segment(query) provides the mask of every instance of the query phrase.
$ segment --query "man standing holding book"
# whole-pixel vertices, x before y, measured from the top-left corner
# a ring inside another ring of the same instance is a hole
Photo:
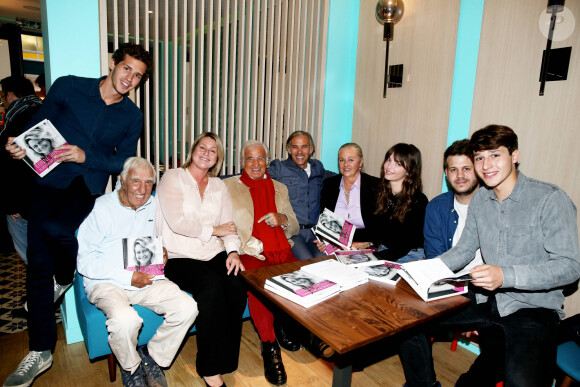
[[[88,299],[106,314],[109,345],[119,362],[124,386],[168,386],[164,374],[160,367],[168,367],[173,360],[182,342],[198,313],[196,302],[174,283],[166,279],[154,280],[155,275],[124,269],[123,238],[137,238],[144,239],[155,235],[155,220],[156,202],[150,197],[155,180],[155,172],[150,162],[140,157],[131,157],[126,161],[121,176],[121,186],[116,190],[97,199],[93,210],[81,225],[78,234],[79,245],[78,270],[82,276]],[[164,321],[148,344],[137,347],[138,335],[143,321],[133,308],[135,303],[164,316]]]
[[[98,79],[64,76],[55,81],[42,106],[29,123],[28,128],[45,119],[49,119],[68,143],[55,149],[64,151],[55,157],[63,163],[43,178],[37,178],[32,200],[28,228],[28,255],[27,278],[29,345],[30,352],[4,384],[5,387],[31,384],[35,377],[52,365],[51,351],[56,343],[56,323],[54,313],[54,304],[71,284],[74,277],[78,247],[75,231],[93,207],[95,196],[104,192],[109,176],[120,172],[126,159],[135,153],[137,141],[142,129],[143,113],[126,95],[146,80],[151,69],[151,55],[140,45],[125,43],[115,51],[109,65],[111,71],[108,75]],[[16,159],[24,159],[26,151],[16,145],[11,145],[14,138],[9,138],[4,148]]]
[[[494,354],[496,359],[505,359],[504,383],[506,387],[516,386],[543,387],[551,385],[556,356],[557,330],[560,318],[564,316],[562,287],[580,278],[580,264],[576,208],[568,196],[557,186],[529,178],[518,170],[519,151],[517,135],[508,126],[490,125],[472,134],[469,147],[473,153],[476,173],[486,186],[479,189],[470,202],[465,228],[457,245],[439,257],[452,270],[461,269],[475,257],[476,250],[480,249],[484,264],[471,269],[472,285],[482,289],[481,293],[476,295],[477,302],[447,319],[441,324],[461,326],[463,330],[495,326],[503,332],[503,352]],[[431,350],[425,334],[418,334],[403,341],[399,349],[408,387],[436,385],[436,377],[432,367]]]

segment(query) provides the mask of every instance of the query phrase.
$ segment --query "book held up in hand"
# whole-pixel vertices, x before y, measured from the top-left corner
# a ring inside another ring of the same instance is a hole
[[[363,266],[375,265],[384,261],[378,259],[374,254],[372,254],[374,250],[370,249],[365,249],[363,250],[359,250],[335,251],[334,254],[339,262],[344,264],[350,266],[358,267]]]
[[[162,240],[161,236],[146,236],[148,237],[128,238],[122,239],[123,250],[124,266],[125,270],[141,272],[155,275],[154,280],[165,278],[164,273],[164,264]]]
[[[328,209],[326,207],[323,212],[320,214],[317,225],[312,229],[316,236],[324,242],[336,245],[347,250],[351,248],[353,237],[356,230],[356,226],[338,216]]]
[[[440,258],[421,260],[402,264],[399,273],[417,293],[424,301],[430,301],[462,294],[466,293],[468,289],[467,284],[472,278],[469,273],[470,268],[469,265],[457,273],[453,273]]]
[[[68,143],[48,119],[45,119],[23,133],[15,139],[13,143],[26,150],[26,154],[23,160],[28,165],[42,178],[61,163],[55,157],[66,150],[54,150],[60,146]]]
[[[379,263],[373,263],[370,265],[357,267],[357,270],[364,272],[368,274],[371,281],[383,282],[384,283],[394,285],[401,279],[399,272],[401,269],[401,265],[393,262],[387,261],[379,261]]]

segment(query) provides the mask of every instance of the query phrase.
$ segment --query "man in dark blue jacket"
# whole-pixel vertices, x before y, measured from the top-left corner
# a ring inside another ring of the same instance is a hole
[[[62,152],[55,156],[61,164],[43,178],[37,177],[30,210],[28,229],[28,250],[27,281],[29,344],[30,352],[4,383],[4,387],[29,386],[36,376],[48,369],[52,363],[51,351],[55,345],[57,336],[54,305],[71,283],[73,279],[78,249],[75,231],[92,209],[96,195],[104,193],[109,176],[121,172],[125,159],[134,155],[142,127],[143,113],[126,95],[146,80],[151,69],[151,55],[140,45],[125,43],[116,50],[109,64],[110,74],[98,79],[64,76],[55,81],[42,106],[29,123],[28,128],[45,119],[49,119],[68,143],[54,149]],[[15,138],[9,138],[5,146],[13,159],[23,159],[27,151],[12,143]]]
[[[273,159],[268,169],[271,178],[283,183],[287,186],[291,204],[300,225],[300,233],[292,238],[294,245],[291,250],[297,259],[303,260],[323,255],[314,244],[315,238],[311,230],[312,226],[316,225],[320,211],[320,194],[323,180],[327,177],[334,175],[334,173],[326,170],[320,161],[311,158],[315,151],[315,146],[311,135],[303,131],[295,131],[287,138],[286,147],[288,154],[288,158],[282,161]]]
[[[479,181],[476,175],[471,153],[469,147],[469,140],[465,139],[456,141],[445,150],[443,161],[443,166],[449,191],[438,196],[431,200],[427,206],[426,210],[424,228],[424,246],[426,259],[435,258],[447,251],[457,244],[464,228],[468,207],[479,186]],[[457,385],[464,385],[476,378],[481,378],[480,369],[485,367],[483,359],[477,359],[468,373],[461,375]],[[489,333],[480,328],[480,343],[486,351],[492,344]],[[472,265],[482,265],[481,253],[478,251]],[[494,373],[487,369],[487,374],[493,381],[495,378]],[[473,287],[470,287],[469,297],[474,298]]]
[[[443,165],[446,178],[450,191],[442,194],[431,200],[427,206],[426,210],[424,228],[424,241],[425,257],[428,259],[436,257],[444,253],[457,243],[462,232],[465,221],[468,206],[472,198],[479,187],[479,181],[475,173],[473,162],[468,147],[469,139],[456,141],[445,150]]]

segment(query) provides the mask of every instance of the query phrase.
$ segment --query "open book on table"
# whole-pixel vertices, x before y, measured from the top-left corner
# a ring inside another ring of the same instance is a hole
[[[328,209],[326,207],[319,217],[317,225],[312,228],[312,230],[319,241],[332,244],[344,249],[350,249],[355,231],[356,231],[356,226],[338,216]],[[327,251],[328,256],[335,251]]]
[[[402,264],[399,273],[425,302],[466,293],[468,283],[472,278],[469,273],[472,265],[469,265],[457,273],[454,273],[438,258],[422,260]]]
[[[378,261],[373,263],[369,265],[361,266],[357,267],[357,270],[367,273],[369,275],[369,279],[373,281],[382,282],[388,284],[395,285],[401,278],[399,273],[401,269],[401,265],[393,262],[387,261]]]
[[[336,283],[340,286],[341,291],[347,290],[357,286],[369,282],[368,274],[357,270],[353,267],[349,267],[335,260],[326,260],[308,265],[302,267],[301,270],[327,279]]]
[[[125,270],[142,272],[146,274],[155,274],[153,280],[164,279],[164,264],[162,240],[162,236],[145,236],[147,237],[127,238],[122,239],[123,250],[124,266]]]
[[[61,163],[54,157],[66,150],[54,150],[60,146],[68,143],[48,119],[44,119],[14,139],[13,143],[26,150],[26,154],[23,160],[29,166],[42,178]]]

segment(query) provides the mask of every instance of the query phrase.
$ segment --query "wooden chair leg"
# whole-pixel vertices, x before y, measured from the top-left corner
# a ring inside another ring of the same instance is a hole
[[[567,375],[566,375],[562,381],[562,382],[560,385],[560,387],[569,387],[573,385],[574,381],[572,378]]]
[[[115,357],[112,353],[107,356],[108,366],[109,372],[110,382],[115,382],[116,380],[116,361]]]

